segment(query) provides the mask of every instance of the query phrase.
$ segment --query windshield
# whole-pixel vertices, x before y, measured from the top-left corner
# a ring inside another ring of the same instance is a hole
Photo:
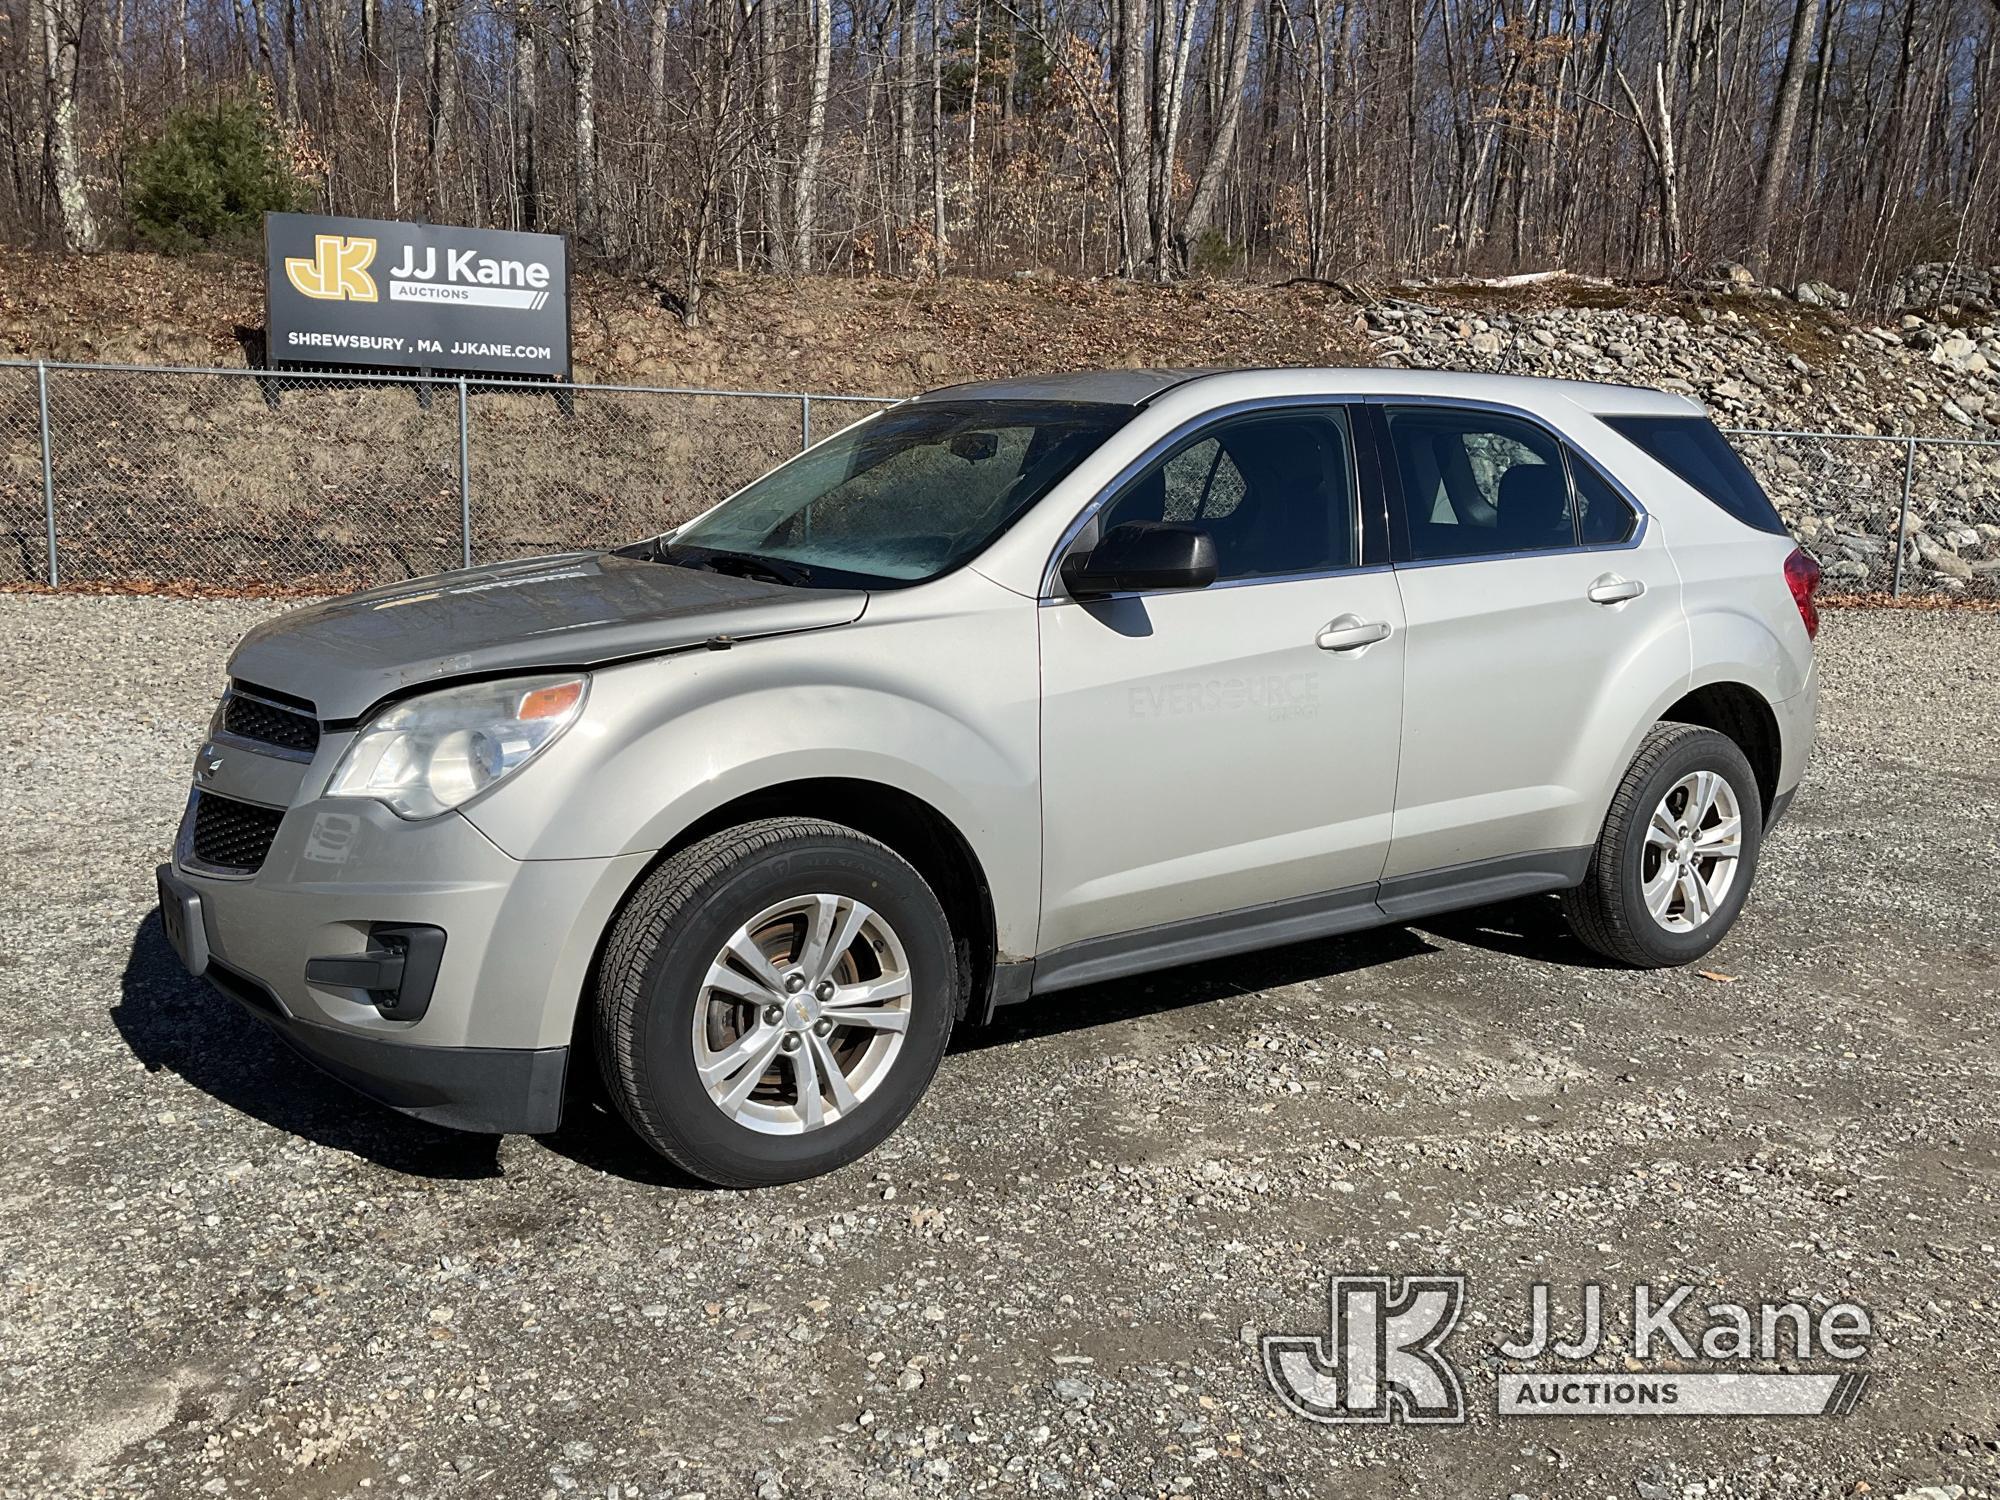
[[[937,577],[974,557],[1135,414],[1133,407],[1106,403],[970,400],[910,402],[857,424],[765,476],[669,538],[659,552],[665,560],[695,566],[742,569],[799,585],[899,587]]]

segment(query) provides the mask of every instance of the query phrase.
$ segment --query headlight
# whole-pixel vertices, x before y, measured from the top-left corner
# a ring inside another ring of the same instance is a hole
[[[588,682],[586,677],[535,677],[511,679],[442,690],[406,701],[384,711],[359,734],[340,761],[327,788],[327,795],[374,797],[408,820],[428,819],[454,808],[521,768],[565,730],[580,714]]]

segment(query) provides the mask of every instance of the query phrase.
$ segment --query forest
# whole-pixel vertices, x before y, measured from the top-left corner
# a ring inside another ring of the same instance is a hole
[[[1194,275],[1321,279],[1563,270],[1633,279],[1694,278],[1729,259],[1778,284],[1819,277],[1868,300],[1914,262],[2000,260],[2000,0],[858,0],[0,0],[0,239],[75,253],[130,245],[134,163],[175,124],[249,100],[301,208],[568,233],[579,261],[654,279],[692,320],[705,279],[721,269],[792,275],[1096,274],[1159,282]]]

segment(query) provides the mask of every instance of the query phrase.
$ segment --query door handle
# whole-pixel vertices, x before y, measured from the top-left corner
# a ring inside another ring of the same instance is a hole
[[[1387,639],[1391,633],[1390,624],[1380,621],[1363,621],[1359,616],[1349,613],[1336,618],[1321,629],[1316,636],[1316,644],[1321,650],[1346,651],[1356,650]]]
[[[1594,580],[1587,592],[1587,598],[1592,602],[1602,605],[1618,604],[1639,597],[1646,591],[1642,580],[1628,579],[1614,573],[1607,573]]]

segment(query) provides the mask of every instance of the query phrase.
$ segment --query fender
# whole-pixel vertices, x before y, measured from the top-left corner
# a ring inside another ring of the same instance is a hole
[[[1002,952],[1032,953],[1038,924],[1041,849],[1036,622],[1033,604],[980,579],[973,587],[992,607],[949,605],[918,622],[899,617],[893,603],[851,626],[602,670],[594,675],[583,719],[535,763],[462,811],[507,854],[522,860],[587,859],[658,851],[718,806],[789,781],[832,777],[876,782],[926,802],[958,829],[987,877]]]
[[[1733,606],[1708,608],[1690,621],[1695,667],[1676,685],[1659,688],[1631,722],[1615,762],[1605,774],[1594,802],[1595,828],[1601,828],[1613,798],[1645,735],[1685,696],[1702,688],[1724,683],[1741,684],[1756,693],[1777,716],[1783,741],[1783,765],[1778,782],[1781,792],[1797,783],[1810,742],[1809,732],[1803,744],[1785,704],[1798,698],[1810,683],[1811,671],[1790,695],[1782,692],[1797,674],[1782,642],[1759,615]],[[1811,716],[1809,705],[1805,716],[1809,728]]]

